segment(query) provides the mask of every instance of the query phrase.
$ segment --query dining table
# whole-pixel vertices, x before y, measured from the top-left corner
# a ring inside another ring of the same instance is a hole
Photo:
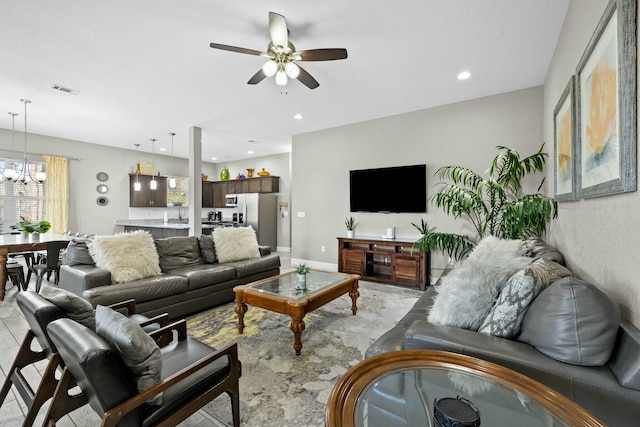
[[[74,237],[64,234],[58,234],[49,232],[42,234],[0,234],[0,301],[4,300],[6,291],[7,273],[6,266],[8,254],[13,253],[45,250],[48,242],[55,241],[62,241],[62,248],[66,248],[68,244]]]

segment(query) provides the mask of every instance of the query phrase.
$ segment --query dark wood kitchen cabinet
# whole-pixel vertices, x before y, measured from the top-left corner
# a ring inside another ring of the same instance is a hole
[[[158,176],[129,174],[130,188],[130,207],[167,207],[167,177]],[[155,191],[150,189],[150,184],[153,179],[157,182]],[[135,182],[139,182],[141,187],[139,191],[135,190]]]
[[[206,181],[202,181],[202,208],[211,208],[215,207],[214,204],[214,182]]]

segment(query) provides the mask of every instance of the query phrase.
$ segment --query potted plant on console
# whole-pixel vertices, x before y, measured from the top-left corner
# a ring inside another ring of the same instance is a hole
[[[533,237],[543,237],[549,222],[557,217],[557,200],[539,193],[544,183],[544,177],[535,194],[523,194],[522,182],[526,175],[544,171],[548,154],[543,151],[544,142],[539,150],[529,157],[521,158],[518,152],[503,146],[497,146],[498,152],[485,176],[462,166],[446,166],[436,170],[435,177],[450,182],[443,182],[440,189],[430,198],[431,203],[455,218],[462,218],[470,222],[476,234],[475,236],[446,233],[428,232],[414,244],[415,248],[424,251],[443,252],[453,259],[462,259],[472,250],[477,242],[489,235],[506,239],[517,239]]]
[[[347,237],[349,238],[353,238],[354,236],[354,231],[357,224],[352,216],[345,218],[345,225],[347,229]]]
[[[303,263],[301,264],[300,264],[295,268],[295,272],[297,276],[298,280],[298,284],[297,289],[306,289],[306,274],[310,272],[312,270]]]

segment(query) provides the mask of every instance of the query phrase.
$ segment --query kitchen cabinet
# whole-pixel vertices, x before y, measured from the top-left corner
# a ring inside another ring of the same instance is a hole
[[[250,193],[270,193],[279,192],[279,177],[273,176],[263,177],[253,178],[247,179]]]
[[[226,207],[226,202],[225,198],[226,192],[226,182],[213,182],[213,208],[222,208]]]
[[[167,207],[167,178],[165,177],[158,176],[129,174],[130,188],[130,207]],[[155,190],[151,190],[150,184],[153,179],[157,182],[157,186]],[[137,192],[134,187],[136,182],[139,182],[141,189]]]
[[[214,182],[206,181],[202,181],[202,208],[211,208],[215,207],[214,202]]]

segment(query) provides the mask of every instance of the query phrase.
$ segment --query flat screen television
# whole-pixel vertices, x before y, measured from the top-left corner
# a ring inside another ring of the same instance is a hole
[[[350,212],[409,213],[426,213],[427,198],[426,191],[426,164],[418,165],[358,170],[350,170]]]

